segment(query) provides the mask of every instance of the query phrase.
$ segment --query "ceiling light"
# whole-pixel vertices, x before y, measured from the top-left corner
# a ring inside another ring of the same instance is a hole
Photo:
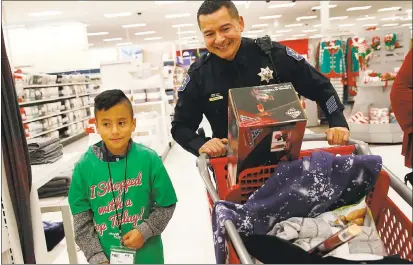
[[[373,20],[377,18],[375,17],[371,17],[367,16],[365,17],[357,18],[356,20],[360,21],[369,20]]]
[[[94,46],[94,44],[93,43],[89,43],[88,46]]]
[[[246,34],[248,35],[243,35],[243,37],[250,38],[257,38],[257,35],[250,35]]]
[[[410,16],[400,19],[403,21],[412,20],[412,17]]]
[[[401,7],[391,7],[387,8],[384,8],[378,9],[378,12],[380,12],[393,11],[401,9]]]
[[[104,14],[105,17],[108,18],[122,17],[131,16],[132,14],[132,12],[122,12],[120,13],[112,13]]]
[[[277,30],[276,33],[285,33],[293,31],[290,29],[285,29],[287,30]]]
[[[311,8],[313,10],[320,10],[321,8],[321,6],[316,6]],[[329,8],[334,8],[338,5],[331,4],[330,3]]]
[[[271,5],[267,8],[281,8],[292,7],[296,5],[296,3],[294,2],[289,2],[291,3],[287,3],[275,4]]]
[[[322,38],[322,35],[320,34],[316,34],[309,37],[310,38]]]
[[[343,20],[348,18],[348,16],[340,16],[336,17],[331,17],[328,19],[332,21],[337,20]]]
[[[341,24],[337,26],[340,28],[347,27],[351,27],[356,25],[354,24]]]
[[[403,27],[412,26],[412,24],[408,23],[400,25]]]
[[[110,34],[107,32],[97,32],[93,33],[87,33],[88,36],[100,36]]]
[[[389,24],[385,24],[381,25],[384,27],[388,27],[397,26],[400,24],[398,23],[393,23]]]
[[[153,37],[149,38],[145,38],[143,39],[149,41],[152,40],[159,40],[163,38],[161,37]]]
[[[249,30],[251,31],[247,31],[247,35],[248,34],[260,33],[264,31],[265,30]]]
[[[234,1],[232,2],[236,5],[244,5],[248,2],[246,1]]]
[[[84,3],[89,1],[77,1],[80,3]]]
[[[120,27],[125,28],[130,28],[139,27],[143,27],[147,25],[144,23],[139,23],[137,24],[131,24],[123,25]]]
[[[133,43],[131,42],[126,42],[124,43],[117,43],[116,46],[123,46],[130,45]]]
[[[364,24],[363,27],[373,27],[379,25],[377,24]]]
[[[398,16],[393,16],[395,17],[390,17],[382,18],[381,21],[392,21],[399,20],[402,18]]]
[[[186,37],[182,37],[182,39],[195,39],[198,37],[194,36],[190,36]]]
[[[352,7],[347,9],[347,11],[353,11],[366,10],[371,8],[371,6],[361,6],[357,7]]]
[[[143,35],[149,35],[157,33],[154,31],[145,31],[143,32],[137,32],[134,34],[138,36]]]
[[[185,27],[189,27],[194,25],[192,24],[175,24],[177,25],[172,25],[172,27],[176,28]]]
[[[300,16],[302,17],[297,17],[296,19],[297,21],[304,20],[314,19],[318,17],[316,16]]]
[[[317,25],[312,26],[317,28],[322,26],[321,25],[321,24],[315,24]]]
[[[269,16],[261,16],[258,18],[264,20],[267,19],[274,19],[279,18],[283,15],[273,15]]]
[[[187,1],[155,1],[154,0],[155,4],[159,5],[172,4],[177,4],[182,3]]]
[[[188,44],[193,43],[199,43],[199,40],[188,40],[187,42]]]
[[[308,34],[295,34],[291,36],[295,37],[303,37],[307,35]]]
[[[316,29],[310,29],[308,30],[304,30],[301,32],[307,32],[305,33],[314,32],[319,31]]]
[[[179,31],[178,34],[182,34],[180,35],[187,34],[192,34],[197,32],[195,31]]]
[[[117,41],[122,40],[122,38],[110,38],[108,39],[104,39],[102,40],[106,42]]]
[[[165,15],[165,18],[169,19],[174,18],[189,17],[190,15],[190,13],[183,13],[181,14],[175,14]]]
[[[409,9],[404,12],[411,13],[412,13],[412,9]]]
[[[283,35],[283,34],[275,34],[270,37],[273,38],[284,36]]]
[[[52,16],[62,14],[62,12],[58,11],[43,11],[45,12],[30,13],[27,15],[32,16]]]
[[[304,25],[300,23],[296,24],[290,24],[284,26],[286,27],[299,27]]]
[[[255,24],[250,27],[254,28],[267,27],[268,27],[268,24]]]
[[[25,27],[26,26],[22,24],[20,25],[15,25],[5,26],[2,28],[6,29],[19,28]]]

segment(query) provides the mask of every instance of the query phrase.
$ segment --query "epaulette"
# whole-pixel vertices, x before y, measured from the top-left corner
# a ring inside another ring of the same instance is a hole
[[[208,62],[211,57],[211,55],[209,52],[203,55],[192,64],[188,70],[188,73],[190,73],[194,71],[199,69],[201,67],[206,63]]]

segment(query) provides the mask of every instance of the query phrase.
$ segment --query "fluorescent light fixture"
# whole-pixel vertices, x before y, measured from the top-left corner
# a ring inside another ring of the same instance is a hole
[[[98,36],[106,35],[110,34],[107,32],[96,32],[94,33],[87,33],[87,36]]]
[[[177,25],[172,25],[173,28],[188,27],[193,26],[193,24],[175,24]]]
[[[186,37],[181,38],[183,39],[197,39],[197,37],[195,36],[188,36]]]
[[[163,38],[161,37],[153,37],[149,38],[145,38],[143,39],[149,41],[154,40],[159,40]]]
[[[154,31],[144,31],[142,32],[137,32],[134,34],[138,36],[143,35],[149,35],[157,33]]]
[[[375,17],[373,17],[368,16],[359,18],[355,19],[358,21],[373,20],[377,18]]]
[[[191,44],[195,43],[199,43],[201,41],[197,40],[188,40],[187,42],[188,44],[193,43]]]
[[[23,24],[20,25],[13,25],[5,26],[2,28],[6,29],[21,28],[26,26]]]
[[[243,35],[243,37],[250,38],[257,38],[257,35],[250,35],[246,34],[248,35]]]
[[[377,24],[364,24],[363,27],[373,27],[379,25]]]
[[[297,40],[297,38],[288,38],[285,40]]]
[[[250,27],[252,28],[257,28],[264,27],[268,27],[268,24],[255,24]]]
[[[394,11],[401,9],[401,7],[389,7],[387,8],[383,8],[376,10],[379,12]]]
[[[412,13],[412,9],[409,9],[404,12],[411,13]]]
[[[124,43],[117,43],[116,46],[123,46],[130,45],[133,43],[131,42],[126,42]]]
[[[283,35],[283,34],[275,34],[270,37],[273,38],[284,36]]]
[[[341,24],[337,26],[340,28],[347,27],[351,27],[356,25],[354,24]]]
[[[353,7],[347,8],[347,11],[353,11],[366,10],[371,8],[373,6],[361,6],[357,7]]]
[[[397,26],[400,24],[398,23],[392,23],[388,24],[383,24],[382,26],[384,27],[388,27]]]
[[[119,41],[123,39],[121,38],[111,38],[107,39],[103,39],[103,41],[108,42],[115,41]]]
[[[89,43],[88,46],[90,47],[95,45],[93,43]]]
[[[264,31],[265,30],[260,29],[262,30],[252,30],[245,32],[248,34],[260,33]]]
[[[405,21],[412,20],[412,17],[410,16],[403,18],[400,20]]]
[[[146,25],[146,23],[140,23],[136,24],[130,24],[120,26],[123,28],[130,28],[141,27],[145,27]]]
[[[181,14],[175,14],[165,15],[166,20],[167,19],[176,18],[189,17],[190,15],[190,13],[183,13]]]
[[[108,13],[103,15],[107,18],[123,17],[131,16],[132,14],[132,12],[121,12],[119,13]]]
[[[295,34],[291,36],[295,37],[303,37],[307,35],[308,34]]]
[[[293,31],[290,29],[285,29],[287,30],[277,30],[276,33],[285,33]]]
[[[85,3],[89,1],[87,1],[77,1],[80,3]]]
[[[293,7],[297,4],[295,2],[292,2],[288,3],[283,3],[270,5],[268,8],[282,8]]]
[[[181,35],[188,34],[192,34],[197,32],[195,31],[181,31],[177,33]]]
[[[42,12],[30,13],[27,15],[32,16],[37,16],[35,17],[44,16],[53,16],[62,14],[62,12],[54,10],[50,11],[46,11]]]
[[[305,16],[297,17],[296,20],[298,21],[305,20],[314,19],[318,17],[314,15],[315,16]]]
[[[236,5],[244,5],[248,2],[246,1],[234,1],[232,2]]]
[[[302,23],[298,23],[296,24],[289,24],[284,26],[288,28],[289,27],[300,27],[304,25]]]
[[[268,16],[261,16],[258,18],[264,20],[269,19],[276,19],[281,17],[283,15],[272,15]]]
[[[317,24],[312,27],[314,27],[318,28],[321,27],[321,24]]]
[[[307,30],[303,30],[302,32],[308,33],[312,32],[316,32],[319,30],[315,29],[311,29]]]
[[[399,20],[402,18],[398,16],[392,16],[394,17],[390,17],[382,18],[381,21],[394,21]]]
[[[314,10],[320,10],[321,8],[321,6],[315,6],[310,9]],[[338,5],[331,4],[330,3],[329,8],[334,8]]]
[[[336,17],[331,17],[328,19],[332,21],[339,20],[343,20],[348,18],[348,16],[340,16]]]
[[[403,27],[412,26],[412,24],[411,23],[408,23],[400,25]]]
[[[313,39],[314,38],[322,38],[322,35],[320,34],[316,34],[309,37],[309,38]]]
[[[182,3],[187,1],[155,1],[154,0],[155,4],[159,5],[172,4],[177,4]]]

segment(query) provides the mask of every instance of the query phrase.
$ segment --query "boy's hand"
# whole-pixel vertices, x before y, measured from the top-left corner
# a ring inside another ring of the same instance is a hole
[[[122,237],[122,241],[124,245],[125,246],[129,248],[135,249],[139,249],[143,246],[144,242],[144,239],[142,235],[138,229],[134,229],[130,231]]]

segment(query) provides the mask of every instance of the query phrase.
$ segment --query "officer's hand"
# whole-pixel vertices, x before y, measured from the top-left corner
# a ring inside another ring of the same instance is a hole
[[[208,156],[213,157],[218,157],[223,156],[226,154],[227,150],[225,146],[227,143],[228,145],[228,140],[225,138],[221,139],[217,138],[213,138],[204,144],[199,150],[199,154],[201,154],[206,153]]]
[[[349,140],[350,132],[347,128],[343,127],[333,127],[335,128],[330,128],[327,130],[326,131],[328,143],[331,145],[346,145],[347,141]]]

